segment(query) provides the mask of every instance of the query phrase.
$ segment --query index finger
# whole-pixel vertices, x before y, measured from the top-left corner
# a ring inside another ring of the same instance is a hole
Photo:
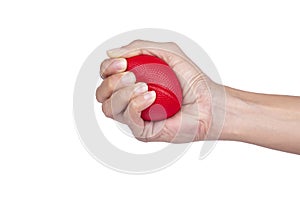
[[[127,67],[127,63],[126,59],[122,58],[110,58],[103,61],[100,66],[100,76],[103,78],[105,78],[109,76],[118,73],[123,72],[125,71]]]

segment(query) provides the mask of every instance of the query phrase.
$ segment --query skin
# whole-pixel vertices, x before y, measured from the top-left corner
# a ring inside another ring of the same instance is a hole
[[[159,142],[182,143],[198,141],[206,139],[213,139],[237,141],[244,142],[292,153],[300,154],[300,97],[258,94],[239,90],[217,84],[202,72],[183,52],[175,43],[159,43],[147,41],[137,40],[126,46],[108,51],[109,58],[102,62],[100,68],[100,74],[103,79],[101,85],[97,88],[96,95],[97,100],[102,104],[103,113],[108,117],[128,125],[134,135],[138,140],[146,142]],[[143,121],[141,117],[141,111],[150,106],[155,101],[155,91],[149,92],[146,83],[137,83],[134,74],[130,72],[126,72],[127,63],[125,58],[140,54],[145,54],[154,55],[162,59],[169,64],[177,76],[181,85],[183,93],[183,102],[181,110],[177,114],[170,118],[162,121],[152,122]],[[220,135],[214,136],[210,135],[211,130],[216,130],[221,125]]]

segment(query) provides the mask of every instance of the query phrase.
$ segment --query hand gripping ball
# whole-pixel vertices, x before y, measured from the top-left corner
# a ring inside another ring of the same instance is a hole
[[[140,55],[128,58],[127,59],[127,71],[131,71],[135,74],[137,82],[145,82],[148,86],[148,91],[156,91],[156,98],[153,104],[146,109],[142,111],[141,116],[144,120],[149,121],[157,121],[165,119],[171,117],[177,113],[180,109],[182,104],[182,90],[179,82],[176,75],[170,66],[166,62],[159,58],[154,56],[146,55]]]

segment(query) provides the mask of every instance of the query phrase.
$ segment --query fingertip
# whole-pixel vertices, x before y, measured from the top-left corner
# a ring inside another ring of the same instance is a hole
[[[144,95],[144,98],[145,100],[150,102],[155,100],[156,96],[156,92],[154,91],[148,91],[150,92],[146,92]]]
[[[134,106],[133,106],[136,111],[140,112],[147,108],[151,105],[152,105],[155,100],[156,96],[156,95],[155,91],[147,91],[149,92],[145,92],[145,93],[134,98],[133,103]]]
[[[111,49],[106,51],[107,55],[111,58],[117,58],[122,56],[126,51],[125,49],[121,47],[122,48],[117,48]]]
[[[96,90],[95,97],[96,95],[96,100],[100,103],[104,102],[103,101],[100,91],[100,87],[99,86]]]
[[[115,70],[120,71],[125,71],[127,67],[127,60],[124,58],[119,58],[115,60],[112,65],[114,66]]]
[[[121,77],[120,81],[122,82],[119,82],[123,85],[130,85],[135,83],[136,81],[136,77],[134,73],[129,71],[122,73],[125,74]]]
[[[139,55],[143,53],[142,49],[144,48],[135,48],[129,46],[129,45],[109,50],[106,51],[106,52],[108,56],[108,57],[113,58],[118,58],[122,57],[127,58],[138,55]]]
[[[100,75],[102,79],[106,78],[111,75],[122,72],[126,71],[127,67],[127,60],[124,58],[109,58],[111,59],[107,59],[102,62],[100,68]]]

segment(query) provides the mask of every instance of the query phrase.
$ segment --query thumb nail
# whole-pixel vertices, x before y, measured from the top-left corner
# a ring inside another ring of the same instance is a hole
[[[110,57],[118,57],[122,56],[125,52],[125,50],[121,48],[115,48],[107,51],[107,55]]]

